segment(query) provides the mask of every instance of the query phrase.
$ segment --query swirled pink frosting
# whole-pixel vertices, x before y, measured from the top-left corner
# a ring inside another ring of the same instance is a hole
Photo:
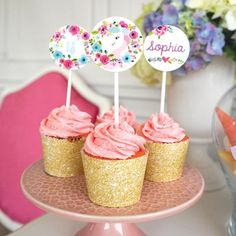
[[[179,124],[174,121],[168,114],[164,113],[159,113],[161,114],[155,115],[153,114],[142,126],[142,134],[148,139],[155,142],[171,143],[181,141],[186,135],[184,129],[180,128]]]
[[[40,126],[40,133],[48,136],[61,138],[78,137],[83,136],[87,134],[92,131],[94,126],[92,122],[91,121],[91,117],[88,113],[80,111],[75,105],[72,105],[68,108],[62,106],[58,108],[53,109],[50,113],[48,117],[42,120]]]
[[[119,118],[121,123],[124,122],[126,122],[133,127],[135,127],[137,123],[136,122],[136,118],[134,113],[127,110],[125,107],[121,106],[120,105],[119,112]],[[100,123],[110,121],[114,121],[115,115],[115,110],[113,106],[112,109],[108,111],[101,117],[97,117],[97,122]]]
[[[86,139],[84,146],[85,152],[91,155],[96,157],[100,157],[112,159],[126,159],[134,155],[138,152],[144,150],[145,139],[142,137],[137,135],[132,127],[125,122],[121,123],[117,126],[114,122],[106,122],[99,124],[95,127],[94,131],[90,133]]]

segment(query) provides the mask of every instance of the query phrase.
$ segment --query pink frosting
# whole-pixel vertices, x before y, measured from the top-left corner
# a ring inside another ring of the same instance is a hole
[[[143,124],[142,128],[142,132],[145,137],[155,142],[171,143],[180,141],[186,136],[185,133],[184,129],[180,128],[179,124],[174,121],[168,114],[164,113],[159,113],[161,114],[155,115],[154,114]]]
[[[134,155],[141,150],[144,150],[145,139],[142,137],[137,135],[132,127],[125,122],[118,125],[118,126],[114,124],[114,122],[105,122],[96,126],[93,132],[90,133],[86,139],[84,147],[85,152],[93,156],[106,158],[113,159],[126,159]]]
[[[119,114],[119,118],[121,123],[124,122],[126,122],[133,127],[137,126],[136,125],[136,118],[134,113],[127,110],[125,107],[121,106],[120,105]],[[115,112],[114,111],[114,106],[113,108],[105,113],[104,114],[102,117],[97,117],[97,122],[100,123],[110,121],[114,121],[115,115],[114,117]]]
[[[91,121],[91,117],[88,113],[80,111],[75,105],[71,105],[68,109],[64,106],[59,107],[52,110],[48,117],[42,120],[40,126],[40,130],[41,134],[53,137],[65,138],[72,137],[78,137],[83,136],[87,134],[92,131],[94,126]]]

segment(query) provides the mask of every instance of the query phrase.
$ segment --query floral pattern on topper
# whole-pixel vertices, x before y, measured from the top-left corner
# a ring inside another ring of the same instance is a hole
[[[83,28],[77,25],[65,25],[56,32],[53,35],[50,39],[49,46],[49,50],[51,57],[58,66],[67,69],[76,69],[80,68],[84,66],[88,63],[89,59],[85,51],[85,43],[90,39],[90,34]]]
[[[117,72],[127,70],[133,66],[139,59],[142,53],[143,45],[143,39],[142,35],[140,31],[134,23],[129,20],[122,17],[110,17],[99,22],[95,27],[91,33],[91,36],[88,42],[86,42],[85,49],[88,56],[100,67],[105,70],[113,72]]]
[[[158,70],[163,71],[172,71],[177,69],[181,67],[185,62],[188,58],[190,50],[190,45],[187,37],[183,31],[178,28],[174,26],[168,25],[163,25],[156,28],[149,33],[145,40],[144,47],[144,54],[147,61],[152,67]]]
[[[160,26],[156,28],[153,30],[152,29],[152,33],[158,36],[158,39],[161,39],[159,38],[167,32],[172,33],[173,33],[173,28],[169,25],[163,25],[161,26]]]

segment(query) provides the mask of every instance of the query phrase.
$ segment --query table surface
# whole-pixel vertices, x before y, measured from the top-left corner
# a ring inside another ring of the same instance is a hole
[[[142,223],[138,223],[138,226],[145,232],[147,236],[190,236],[227,236],[226,227],[226,223],[230,215],[232,206],[231,196],[226,186],[222,189],[214,192],[205,192],[199,202],[191,208],[177,215],[165,219]],[[73,221],[51,214],[47,214],[26,225],[14,233],[10,234],[10,236],[40,236],[44,235],[51,236],[71,236],[85,225],[85,223]]]

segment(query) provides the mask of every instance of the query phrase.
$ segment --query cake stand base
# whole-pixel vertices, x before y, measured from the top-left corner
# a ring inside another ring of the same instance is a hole
[[[78,232],[75,236],[145,236],[145,235],[135,224],[129,223],[88,223],[82,230]]]

